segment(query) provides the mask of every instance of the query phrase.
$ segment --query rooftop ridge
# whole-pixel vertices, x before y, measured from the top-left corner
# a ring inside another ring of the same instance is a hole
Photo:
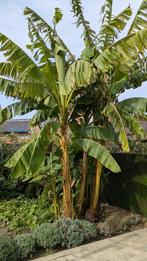
[[[32,119],[11,119],[4,122],[13,121],[30,121]]]

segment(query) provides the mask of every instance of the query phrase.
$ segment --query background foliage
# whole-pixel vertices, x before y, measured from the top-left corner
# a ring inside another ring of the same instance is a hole
[[[53,221],[55,218],[55,214],[54,210],[50,204],[48,200],[40,197],[37,199],[29,199],[22,197],[17,197],[19,198],[8,200],[10,201],[6,200],[0,201],[0,219],[1,221],[5,221],[9,228],[16,231],[16,232],[27,231],[31,230],[38,225],[46,221]]]

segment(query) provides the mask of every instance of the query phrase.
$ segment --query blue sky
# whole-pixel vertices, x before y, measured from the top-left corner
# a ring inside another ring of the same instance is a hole
[[[29,6],[37,12],[50,23],[51,23],[54,12],[54,7],[60,7],[62,10],[64,15],[63,20],[58,27],[58,31],[69,47],[72,51],[74,53],[78,56],[83,47],[80,38],[81,33],[81,29],[76,29],[74,23],[75,21],[70,12],[71,9],[69,0],[12,0],[0,0],[0,31],[8,36],[23,48],[26,50],[24,46],[28,43],[27,30],[27,25],[25,19],[23,15],[23,10],[25,6]],[[91,25],[94,29],[98,31],[100,24],[99,22],[100,18],[100,10],[105,0],[97,0],[99,1],[91,0],[86,0],[81,2],[83,2],[85,10],[85,15],[87,19],[91,21]],[[121,0],[123,1],[114,0],[114,14],[116,14],[122,10],[130,4],[135,14],[135,12],[138,8],[142,0]],[[132,97],[136,96],[140,96],[147,97],[147,83],[142,86],[136,90],[130,90],[121,96],[123,98]],[[12,100],[0,95],[0,104],[4,107],[12,101]],[[0,61],[4,60],[0,53]]]

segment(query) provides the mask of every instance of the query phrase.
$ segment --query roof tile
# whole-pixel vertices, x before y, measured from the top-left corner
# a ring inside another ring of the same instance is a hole
[[[0,133],[28,133],[30,130],[30,125],[29,127],[30,120],[9,120],[7,121],[1,125],[0,126]]]

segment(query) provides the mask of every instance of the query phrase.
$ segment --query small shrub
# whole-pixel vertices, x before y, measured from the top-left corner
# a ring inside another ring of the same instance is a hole
[[[97,232],[96,225],[85,220],[81,220],[80,223],[81,223],[82,229],[84,236],[84,240],[87,241],[92,240],[90,239],[95,239],[97,236]]]
[[[85,241],[96,238],[97,234],[96,226],[93,224],[87,221],[75,219],[76,220],[68,219],[61,219],[56,222],[57,226],[60,231],[62,239],[61,240],[61,244],[62,246],[66,246],[68,248],[75,247],[79,245]]]
[[[61,219],[53,223],[45,223],[43,224],[34,231],[34,235],[36,240],[37,246],[42,247],[45,249],[47,248],[51,248],[59,246],[68,248],[75,247],[79,245],[85,241],[96,238],[97,234],[96,226],[95,225],[83,220],[77,220],[79,219],[74,220],[67,218],[69,219]]]
[[[58,228],[60,231],[62,239],[61,242],[61,246],[66,246],[68,248],[75,247],[81,244],[84,240],[84,235],[82,229],[82,227],[80,225],[80,221],[76,219],[77,220],[73,220],[68,218],[69,219],[61,219],[56,222],[56,224]]]
[[[35,240],[32,234],[20,234],[22,235],[17,235],[15,238],[16,243],[17,247],[18,260],[20,260],[26,258],[35,252],[36,249],[35,244]]]
[[[15,261],[17,260],[16,245],[14,240],[9,238],[10,237],[4,236],[1,235],[0,238],[0,261]]]
[[[44,249],[53,248],[60,244],[61,244],[61,234],[59,230],[56,225],[56,223],[45,223],[43,224],[42,224],[37,228],[34,231],[34,235],[36,242],[37,246],[39,247],[43,247]]]

